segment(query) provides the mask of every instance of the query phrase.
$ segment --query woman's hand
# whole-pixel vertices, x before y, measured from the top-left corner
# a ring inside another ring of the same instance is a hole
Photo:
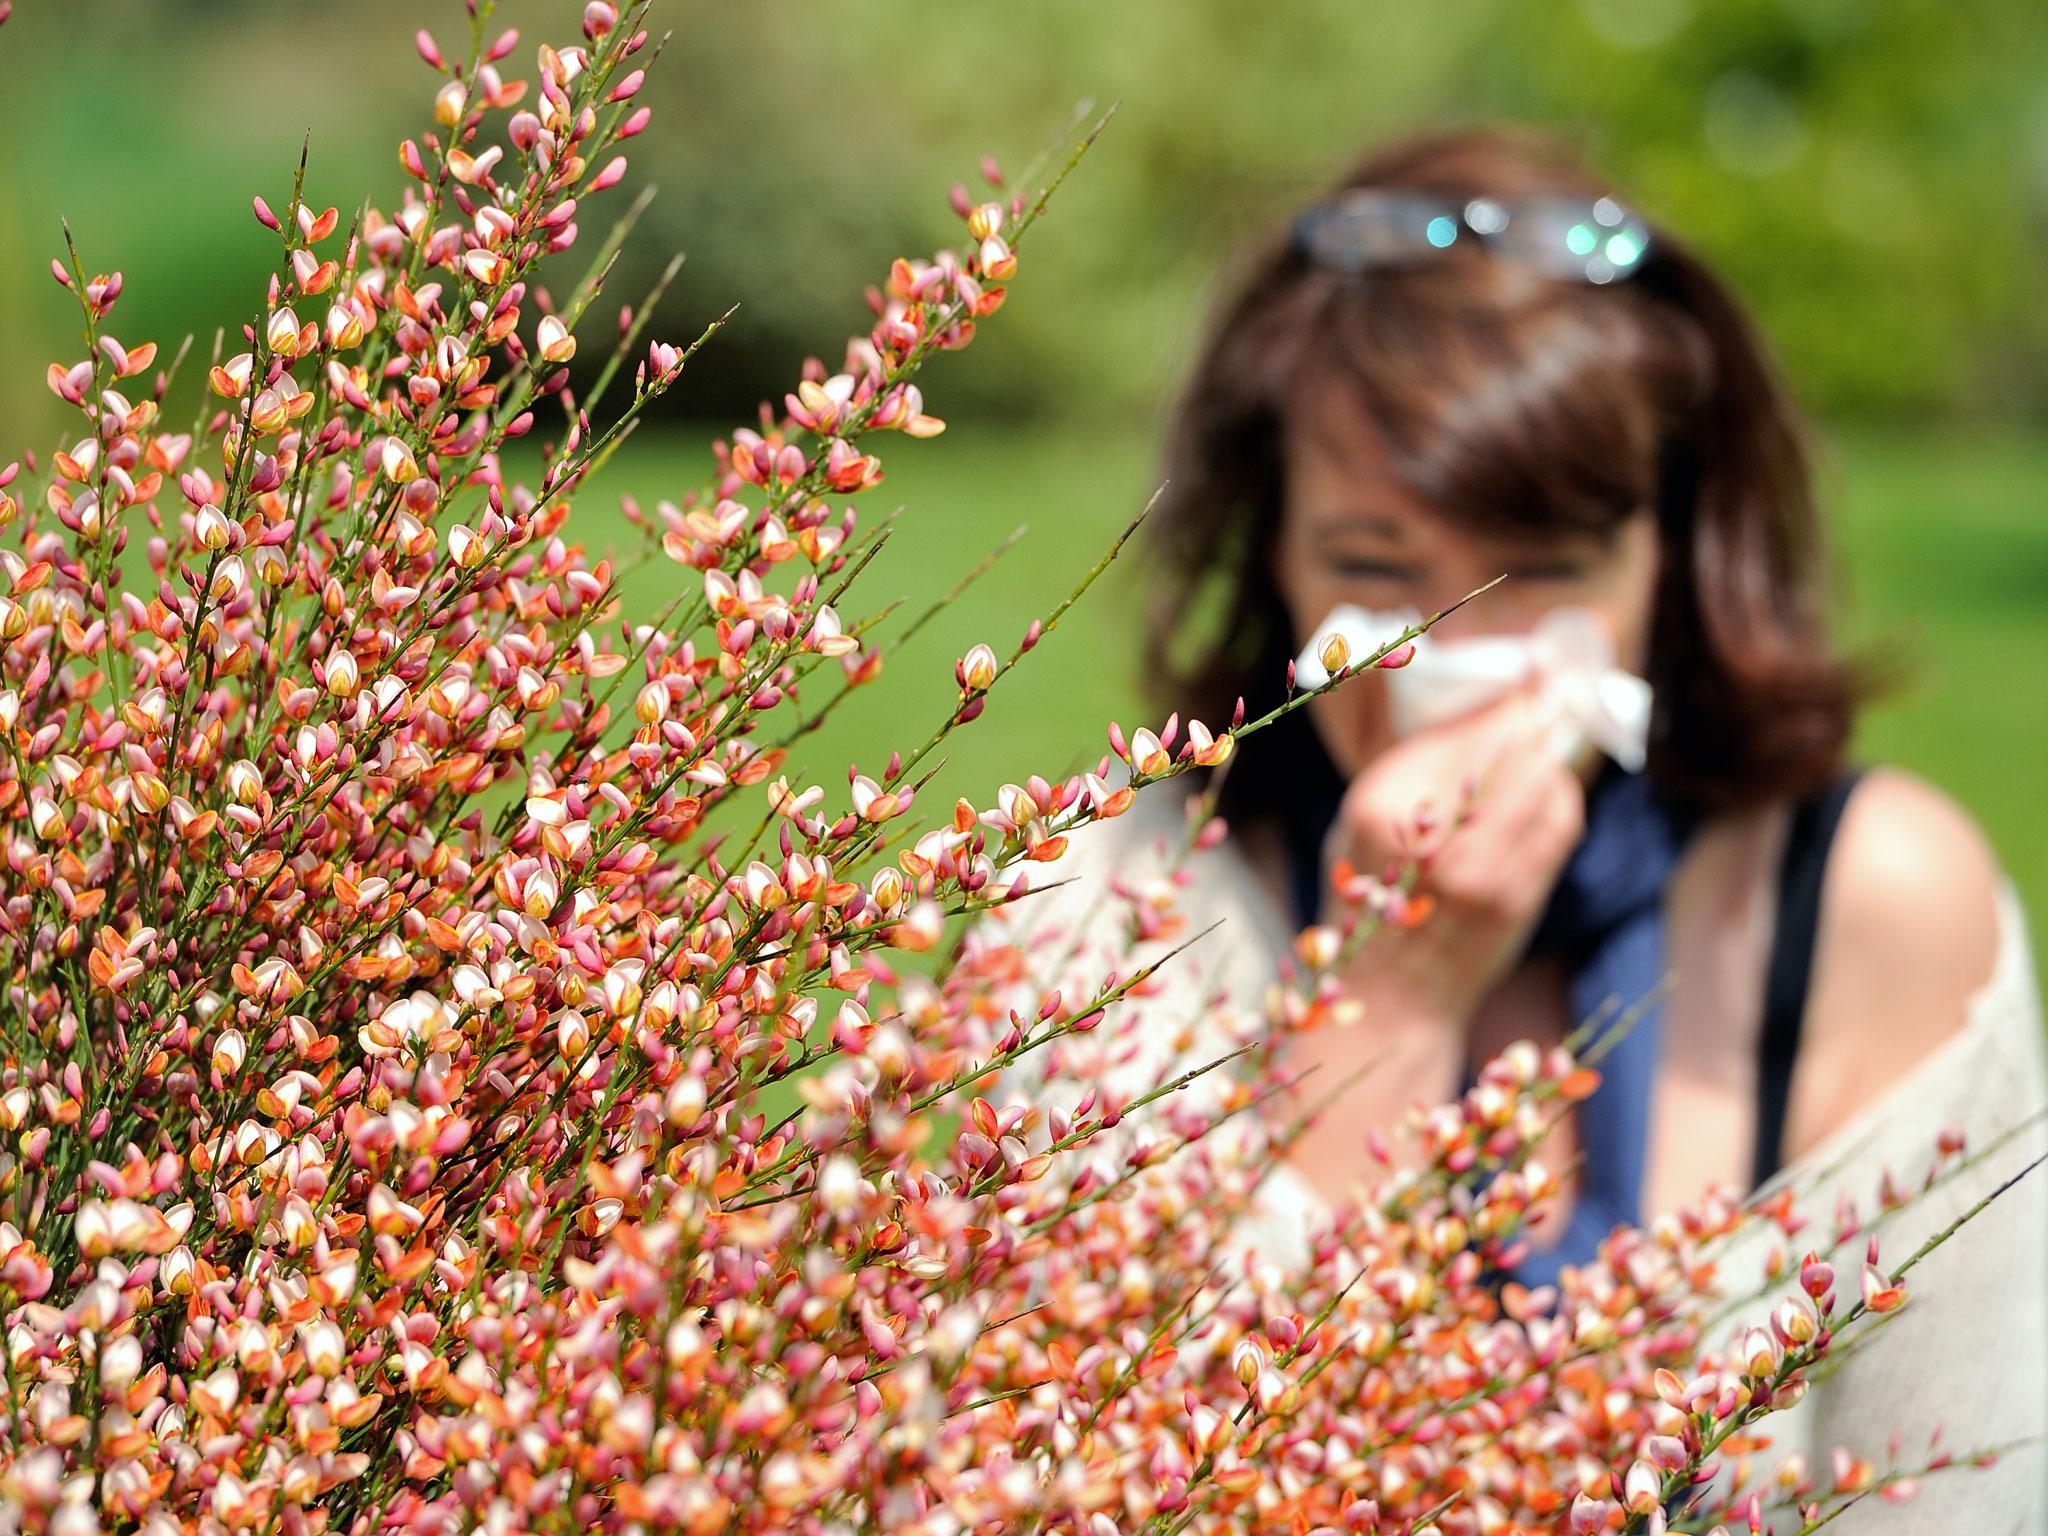
[[[1368,1033],[1375,1017],[1389,1024],[1436,1027],[1461,1033],[1473,1012],[1518,958],[1583,827],[1586,795],[1580,777],[1553,746],[1554,718],[1532,689],[1523,689],[1486,708],[1403,740],[1376,757],[1350,785],[1331,833],[1331,852],[1367,874],[1383,874],[1413,858],[1419,862],[1417,889],[1432,898],[1435,909],[1420,927],[1367,942],[1345,979],[1347,990],[1364,1004]]]
[[[1454,1094],[1468,1055],[1468,1027],[1479,1004],[1505,977],[1519,955],[1582,828],[1586,798],[1581,778],[1556,750],[1553,715],[1526,690],[1458,720],[1418,733],[1381,753],[1352,782],[1330,834],[1330,853],[1369,874],[1380,875],[1415,858],[1421,861],[1418,889],[1432,897],[1436,908],[1419,928],[1376,935],[1361,946],[1342,979],[1344,992],[1363,1007],[1356,1024],[1320,1028],[1289,1041],[1287,1061],[1300,1076],[1295,1107],[1316,1116],[1290,1148],[1287,1161],[1298,1175],[1327,1199],[1341,1202],[1363,1171],[1366,1131],[1390,1132],[1415,1102],[1436,1104]]]

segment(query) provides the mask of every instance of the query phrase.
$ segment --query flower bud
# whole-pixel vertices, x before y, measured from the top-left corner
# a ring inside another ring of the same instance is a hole
[[[1649,1515],[1661,1509],[1661,1477],[1654,1463],[1646,1459],[1638,1459],[1629,1468],[1623,1483],[1623,1506],[1630,1514]]]
[[[233,530],[230,521],[219,507],[209,504],[200,508],[194,519],[194,537],[200,548],[214,552],[225,549],[232,540]]]
[[[189,1296],[196,1290],[196,1260],[188,1248],[180,1246],[162,1257],[158,1271],[158,1278],[165,1290],[174,1295]]]
[[[671,700],[670,690],[666,681],[658,679],[646,684],[640,689],[635,701],[635,714],[643,725],[657,725],[667,718]]]
[[[341,1330],[331,1319],[325,1317],[299,1325],[298,1334],[308,1370],[317,1376],[330,1378],[339,1375],[346,1359],[345,1340]]]
[[[262,798],[264,787],[261,771],[249,759],[239,759],[228,767],[225,777],[225,786],[230,799],[243,806],[253,806]]]
[[[664,1352],[671,1368],[682,1369],[707,1361],[711,1354],[711,1348],[701,1328],[691,1319],[683,1318],[671,1324],[663,1339]]]
[[[355,303],[342,298],[331,305],[326,317],[324,329],[329,348],[333,350],[349,350],[361,345],[366,333],[366,325],[361,311]]]
[[[467,526],[458,524],[450,529],[448,537],[449,552],[459,569],[473,570],[487,557],[488,547],[484,539]]]
[[[995,281],[1005,281],[1014,276],[1017,266],[1016,257],[1007,243],[1000,236],[992,235],[980,243],[978,254],[980,269],[989,278]]]
[[[1157,735],[1148,728],[1140,728],[1131,735],[1129,746],[1129,762],[1134,771],[1148,777],[1165,773],[1171,767],[1171,758]]]
[[[1872,1264],[1867,1263],[1863,1270],[1861,1287],[1864,1304],[1870,1312],[1887,1313],[1897,1309],[1906,1299],[1905,1288],[1890,1281]]]
[[[461,80],[448,80],[435,95],[433,109],[435,120],[444,128],[453,129],[461,120],[468,104],[468,91]]]
[[[1688,1454],[1684,1443],[1678,1436],[1664,1435],[1650,1435],[1643,1442],[1643,1455],[1662,1471],[1667,1473],[1683,1469],[1688,1463]]]
[[[1333,633],[1325,640],[1318,653],[1318,659],[1327,674],[1333,677],[1344,669],[1350,659],[1350,647],[1347,638],[1342,633]]]
[[[352,653],[344,649],[329,654],[324,663],[325,685],[329,693],[338,698],[352,698],[360,689],[360,669]]]
[[[1607,1515],[1612,1506],[1581,1491],[1574,1498],[1570,1509],[1568,1530],[1575,1536],[1592,1536],[1607,1529]]]
[[[976,644],[966,654],[959,665],[958,675],[961,686],[971,692],[983,692],[992,686],[999,672],[999,662],[992,649],[987,644]]]
[[[381,469],[386,478],[398,484],[405,484],[418,477],[419,473],[418,465],[410,449],[400,440],[394,437],[385,439],[378,461]]]
[[[1801,1265],[1800,1274],[1801,1287],[1807,1295],[1818,1301],[1833,1287],[1835,1276],[1832,1266],[1810,1253]]]
[[[1751,1326],[1743,1331],[1738,1346],[1738,1355],[1746,1375],[1756,1378],[1768,1377],[1775,1373],[1779,1362],[1778,1346],[1762,1328]]]
[[[537,350],[544,361],[556,364],[568,363],[575,355],[578,343],[559,317],[551,315],[540,320],[537,332]]]
[[[818,1177],[817,1190],[819,1202],[830,1215],[841,1220],[848,1220],[858,1215],[863,1200],[870,1191],[856,1163],[845,1154],[835,1154],[825,1160]]]
[[[125,1334],[108,1342],[101,1351],[98,1368],[102,1387],[123,1390],[135,1381],[140,1374],[144,1361],[141,1339],[133,1334]]]
[[[493,288],[502,283],[510,270],[510,262],[503,255],[485,248],[473,248],[464,253],[461,262],[464,271],[483,288]]]
[[[287,305],[272,312],[266,324],[266,341],[273,353],[288,358],[297,356],[299,351],[300,325],[294,311]]]
[[[154,815],[160,813],[171,800],[171,791],[167,782],[155,772],[142,771],[131,775],[131,786],[135,804],[146,814]]]
[[[893,931],[892,938],[899,947],[914,952],[927,952],[939,942],[944,930],[944,912],[935,901],[924,900],[915,904]]]
[[[663,1110],[665,1119],[672,1129],[687,1130],[702,1116],[707,1103],[707,1089],[702,1079],[693,1074],[686,1073],[670,1085],[665,1096]]]
[[[104,1200],[90,1199],[79,1204],[73,1223],[73,1239],[81,1256],[88,1260],[97,1260],[110,1254],[114,1248],[112,1215],[109,1205]]]
[[[979,243],[998,233],[1002,226],[1004,213],[1002,204],[998,202],[986,202],[973,207],[967,216],[967,225],[970,235]]]
[[[1257,1381],[1267,1364],[1266,1353],[1261,1341],[1251,1335],[1239,1340],[1232,1353],[1232,1371],[1242,1385],[1249,1388]]]

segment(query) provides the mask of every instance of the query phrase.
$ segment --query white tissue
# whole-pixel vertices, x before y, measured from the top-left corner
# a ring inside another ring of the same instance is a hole
[[[1391,726],[1401,737],[1479,709],[1518,687],[1534,673],[1540,680],[1539,696],[1557,713],[1556,751],[1569,758],[1589,743],[1629,772],[1641,771],[1645,760],[1652,699],[1650,684],[1616,666],[1613,640],[1604,622],[1583,607],[1560,607],[1545,615],[1530,633],[1438,640],[1426,635],[1417,640],[1414,658],[1404,667],[1386,672]],[[1329,680],[1319,657],[1331,636],[1342,634],[1355,660],[1369,658],[1421,620],[1413,610],[1378,612],[1341,604],[1324,620],[1295,663],[1298,683],[1316,688]]]

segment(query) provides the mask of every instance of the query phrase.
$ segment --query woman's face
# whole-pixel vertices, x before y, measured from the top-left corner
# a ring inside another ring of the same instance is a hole
[[[1605,535],[1552,535],[1530,539],[1467,532],[1414,498],[1390,474],[1369,419],[1324,395],[1325,405],[1290,424],[1285,448],[1287,496],[1272,562],[1298,652],[1334,607],[1345,602],[1376,611],[1410,607],[1428,615],[1504,575],[1506,580],[1432,628],[1437,637],[1524,633],[1553,608],[1570,605],[1590,610],[1607,621],[1622,667],[1644,672],[1659,556],[1656,522],[1646,508]],[[1319,734],[1340,772],[1350,778],[1391,742],[1383,679],[1369,674],[1319,697],[1310,707]]]

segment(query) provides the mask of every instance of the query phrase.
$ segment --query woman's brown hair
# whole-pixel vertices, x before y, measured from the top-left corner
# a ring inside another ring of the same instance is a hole
[[[1653,225],[1649,255],[1628,279],[1603,286],[1552,279],[1491,254],[1454,252],[1354,275],[1311,263],[1282,229],[1249,249],[1223,297],[1169,426],[1164,495],[1150,522],[1157,587],[1148,658],[1172,705],[1216,723],[1242,698],[1254,716],[1280,700],[1294,643],[1268,558],[1285,503],[1283,426],[1309,389],[1336,382],[1369,417],[1397,478],[1424,504],[1475,530],[1602,532],[1645,506],[1655,507],[1663,547],[1648,666],[1657,701],[1648,767],[1663,792],[1709,810],[1759,804],[1815,790],[1839,772],[1862,680],[1827,644],[1818,523],[1804,429],[1756,331],[1732,295],[1684,245]],[[1475,130],[1411,138],[1373,151],[1333,188],[1421,191],[1456,200],[1618,196],[1553,141],[1510,130]],[[1301,753],[1328,767],[1301,712],[1248,747],[1224,784],[1224,809],[1242,818],[1270,812],[1300,790]]]

